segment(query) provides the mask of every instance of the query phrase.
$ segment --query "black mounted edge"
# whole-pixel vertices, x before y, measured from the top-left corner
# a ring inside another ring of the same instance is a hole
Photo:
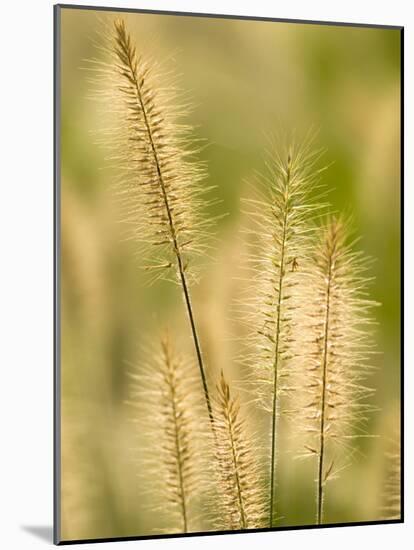
[[[61,31],[60,18],[61,6],[55,5],[53,11],[53,90],[54,94],[53,105],[53,202],[54,206],[53,219],[53,228],[54,232],[53,239],[53,307],[54,326],[53,373],[53,493],[53,542],[58,545],[61,541],[61,454],[61,403],[60,380],[60,172],[61,168],[60,147],[60,111],[61,107],[60,96],[61,77],[60,46]]]
[[[117,12],[130,13],[137,13],[159,15],[167,15],[191,17],[226,19],[271,22],[280,22],[292,24],[314,24],[332,26],[358,27],[367,28],[392,29],[401,29],[403,26],[397,25],[358,23],[331,21],[308,20],[281,18],[276,18],[261,16],[252,16],[232,14],[203,13],[145,9],[101,6],[79,5],[73,4],[56,4],[61,8],[69,9],[88,10]]]

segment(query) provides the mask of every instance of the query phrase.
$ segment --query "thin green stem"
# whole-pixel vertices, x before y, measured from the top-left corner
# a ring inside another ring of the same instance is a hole
[[[324,487],[325,484],[323,478],[325,446],[325,420],[326,398],[328,354],[330,303],[332,276],[332,251],[330,251],[327,281],[325,318],[324,323],[324,340],[322,360],[322,379],[320,421],[319,445],[318,460],[317,494],[317,524],[321,524],[323,519]]]

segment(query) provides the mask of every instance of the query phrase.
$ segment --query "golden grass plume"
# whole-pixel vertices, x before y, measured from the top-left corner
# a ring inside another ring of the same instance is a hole
[[[104,80],[102,95],[107,109],[115,115],[113,125],[105,131],[103,139],[112,149],[112,157],[120,175],[119,187],[124,209],[124,215],[134,239],[141,244],[140,262],[152,275],[154,279],[164,277],[177,283],[181,289],[188,317],[209,417],[213,428],[212,410],[207,381],[207,374],[203,359],[190,292],[191,282],[197,278],[197,272],[195,258],[206,253],[208,232],[213,220],[202,215],[208,204],[205,194],[210,190],[204,183],[205,171],[203,164],[194,160],[199,147],[195,146],[192,129],[181,120],[188,112],[188,106],[180,106],[179,97],[176,85],[168,83],[159,64],[139,53],[126,26],[123,18],[114,21],[109,31],[109,45],[103,48],[109,60],[104,62],[94,60],[94,68]]]
[[[123,19],[116,19],[109,28],[109,42],[103,49],[108,60],[102,62],[94,61],[94,68],[97,73],[105,108],[113,114],[113,119],[103,136],[103,142],[110,148],[115,166],[120,174],[119,190],[124,208],[124,215],[132,237],[141,245],[140,262],[156,277],[166,277],[179,282],[184,272],[188,281],[193,280],[196,269],[194,257],[202,255],[206,250],[211,218],[203,218],[208,202],[205,195],[209,190],[204,181],[206,174],[205,166],[195,158],[200,148],[195,140],[192,129],[184,120],[190,109],[189,105],[180,105],[180,93],[173,79],[160,64],[140,53],[137,49]]]
[[[219,468],[219,491],[224,514],[224,529],[240,530],[264,527],[265,507],[263,484],[259,470],[254,456],[251,439],[247,431],[244,419],[241,416],[239,398],[231,395],[229,386],[222,371],[220,380],[217,386],[217,395],[215,400],[216,456]]]
[[[131,388],[129,402],[131,409],[131,418],[136,427],[138,444],[136,451],[138,469],[151,483],[148,490],[152,498],[156,492],[160,502],[160,513],[165,512],[165,507],[169,507],[171,513],[169,517],[174,517],[174,525],[159,527],[165,532],[188,532],[196,529],[198,518],[193,514],[200,496],[201,482],[199,443],[196,438],[200,432],[199,407],[195,398],[199,393],[199,382],[189,374],[190,366],[176,351],[169,335],[166,333],[162,336],[159,350],[150,349],[147,361],[131,374]],[[145,450],[141,439],[143,434],[146,439]]]
[[[371,370],[370,361],[373,351],[372,330],[372,309],[375,303],[368,298],[367,289],[369,281],[365,273],[369,267],[369,261],[362,252],[354,251],[354,243],[349,241],[349,230],[346,222],[341,218],[333,216],[322,229],[309,265],[308,279],[309,284],[303,287],[300,295],[302,317],[297,330],[297,355],[298,373],[296,398],[297,408],[295,423],[303,445],[303,455],[314,457],[316,465],[315,489],[316,493],[316,520],[318,524],[323,522],[326,483],[337,477],[352,454],[353,449],[352,438],[367,436],[365,426],[372,408],[368,401],[373,391],[365,385],[365,380]]]
[[[278,422],[281,409],[281,398],[291,388],[290,361],[293,355],[292,329],[295,322],[296,302],[292,299],[301,281],[302,266],[310,252],[312,227],[311,222],[325,205],[319,182],[321,170],[318,165],[322,152],[315,147],[315,134],[311,132],[300,142],[292,138],[288,146],[286,140],[278,139],[267,161],[267,175],[262,177],[263,195],[249,202],[254,222],[253,233],[258,239],[258,251],[251,258],[252,298],[243,303],[244,320],[250,328],[248,343],[250,352],[242,359],[251,373],[250,377],[253,387],[251,393],[262,407],[269,412],[271,417],[269,481],[269,527],[273,526],[275,519],[275,500]]]

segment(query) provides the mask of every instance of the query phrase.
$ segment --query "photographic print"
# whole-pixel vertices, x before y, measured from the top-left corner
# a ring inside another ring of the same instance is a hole
[[[55,6],[55,293],[55,543],[319,527],[402,521],[401,415],[402,410],[401,245],[402,28],[396,27],[151,12],[75,6]]]

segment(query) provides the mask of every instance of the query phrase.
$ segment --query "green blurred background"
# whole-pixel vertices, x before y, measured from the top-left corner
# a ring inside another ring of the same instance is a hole
[[[257,170],[263,170],[263,154],[271,134],[281,126],[319,127],[318,143],[327,149],[323,162],[331,165],[323,177],[334,209],[352,213],[363,252],[374,258],[372,297],[383,305],[375,312],[379,323],[376,338],[380,353],[375,359],[377,368],[369,383],[377,389],[372,403],[380,409],[371,419],[370,432],[379,436],[359,443],[357,458],[328,492],[326,521],[345,522],[381,519],[380,507],[387,448],[399,431],[400,339],[400,30],[363,28],[126,13],[125,18],[139,49],[180,74],[180,87],[190,95],[195,106],[187,120],[196,127],[196,134],[208,143],[199,156],[208,164],[209,183],[218,186],[214,193],[222,201],[206,214],[229,214],[217,224],[217,245],[211,263],[204,268],[199,285],[194,289],[194,303],[208,363],[215,372],[222,367],[238,380],[237,346],[232,338],[238,329],[231,307],[240,290],[237,276],[244,246],[240,228],[244,221],[239,199],[250,194],[247,183]],[[93,43],[101,38],[102,20],[116,14],[73,9],[61,9],[61,160],[62,214],[62,539],[73,539],[151,534],[160,521],[154,524],[151,494],[145,493],[136,477],[131,427],[125,402],[128,395],[129,363],[140,364],[140,345],[156,337],[159,325],[172,324],[183,347],[188,346],[188,328],[179,293],[174,286],[164,282],[145,287],[134,245],[123,239],[112,183],[114,175],[95,136],[100,124],[99,110],[92,96],[87,60],[103,56]],[[288,451],[280,457],[280,525],[309,524],[314,522],[313,482],[307,465],[290,460]]]

